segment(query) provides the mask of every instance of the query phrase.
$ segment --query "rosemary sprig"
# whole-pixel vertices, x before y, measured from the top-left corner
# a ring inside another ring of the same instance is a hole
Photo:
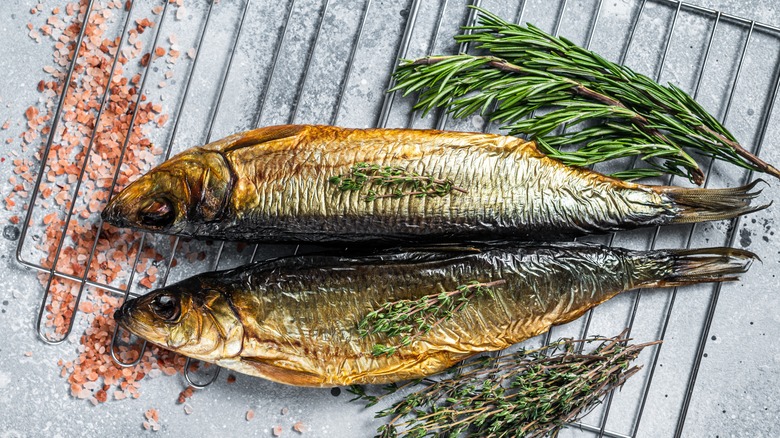
[[[441,197],[455,191],[463,193],[468,193],[465,189],[458,187],[449,179],[437,179],[431,176],[421,175],[399,167],[374,165],[366,163],[358,163],[350,169],[349,174],[333,176],[329,179],[330,183],[334,184],[342,191],[361,191],[365,186],[379,188],[379,192],[373,188],[369,188],[364,198],[367,203],[382,198],[400,198],[406,196],[413,196],[419,198],[428,196]]]
[[[493,296],[492,288],[505,284],[506,280],[497,280],[488,282],[481,282],[473,281],[467,284],[458,286],[455,290],[426,295],[416,300],[402,300],[386,303],[380,308],[369,313],[359,322],[358,328],[361,338],[373,334],[382,334],[391,338],[396,337],[400,338],[398,343],[391,345],[375,344],[372,349],[372,354],[378,356],[383,354],[392,355],[400,348],[410,345],[412,342],[452,316],[470,303],[473,298],[485,295]]]
[[[478,25],[464,28],[466,32],[454,38],[459,42],[474,42],[477,49],[490,51],[491,56],[468,55],[438,56],[403,61],[395,73],[396,85],[391,91],[403,90],[404,95],[419,91],[416,107],[425,113],[441,106],[456,117],[464,117],[478,112],[502,123],[511,135],[526,135],[536,140],[541,150],[569,165],[582,166],[631,156],[640,158],[648,167],[628,169],[617,176],[628,179],[667,174],[683,176],[700,185],[705,178],[697,163],[685,150],[690,150],[746,168],[780,177],[780,172],[742,147],[730,132],[687,94],[674,85],[662,86],[649,78],[608,60],[563,38],[552,36],[530,24],[526,27],[510,23],[483,9],[477,8],[479,15]],[[573,147],[575,152],[563,151]]]
[[[357,396],[352,400],[363,400],[368,407],[381,402],[387,397],[403,389],[405,395],[389,407],[378,412],[377,417],[390,419],[378,429],[378,437],[456,437],[460,436],[489,437],[523,436],[532,437],[553,436],[568,423],[573,422],[587,414],[607,392],[624,384],[626,380],[640,370],[640,366],[630,366],[644,348],[661,342],[630,345],[625,332],[613,338],[594,337],[582,340],[565,339],[535,350],[524,350],[497,357],[482,357],[471,360],[450,370],[448,376],[434,383],[410,382],[403,385],[384,386],[378,393],[368,393],[364,387],[354,386],[349,391]],[[581,353],[584,344],[598,343],[589,353]]]

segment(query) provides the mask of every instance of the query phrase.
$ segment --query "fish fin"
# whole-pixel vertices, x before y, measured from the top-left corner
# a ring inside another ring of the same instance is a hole
[[[407,262],[418,263],[428,261],[438,260],[460,255],[467,255],[480,253],[489,248],[476,245],[446,243],[438,244],[433,243],[420,246],[389,246],[347,245],[340,248],[326,247],[321,250],[305,253],[309,256],[319,256],[325,258],[336,258],[342,263],[349,262],[372,263]],[[279,257],[275,260],[291,258],[297,258],[294,256]]]
[[[656,279],[640,286],[643,287],[674,287],[706,282],[712,282],[735,281],[739,279],[739,274],[747,272],[754,260],[760,260],[757,255],[749,251],[724,247],[710,248],[686,250],[674,250],[660,251],[671,261],[671,267],[661,279]]]
[[[702,189],[698,188],[666,187],[661,188],[662,193],[666,194],[674,203],[678,210],[678,214],[670,223],[690,223],[728,219],[765,209],[771,205],[771,203],[754,206],[750,202],[761,193],[761,189],[753,191],[756,185],[764,181],[759,179],[749,184],[740,187],[720,189]]]
[[[320,375],[306,371],[296,370],[281,366],[277,364],[272,360],[250,357],[240,357],[241,364],[251,368],[251,371],[246,370],[251,374],[279,383],[297,386],[318,387],[329,386]]]
[[[280,125],[276,126],[271,126],[243,132],[232,135],[204,147],[208,149],[217,149],[225,153],[252,146],[273,141],[297,136],[302,132],[308,128],[304,125]]]
[[[469,254],[483,252],[480,248],[475,245],[463,245],[448,243],[441,244],[428,244],[420,246],[400,246],[377,251],[374,255],[391,254],[395,254],[403,252],[421,252],[444,253],[469,253]]]

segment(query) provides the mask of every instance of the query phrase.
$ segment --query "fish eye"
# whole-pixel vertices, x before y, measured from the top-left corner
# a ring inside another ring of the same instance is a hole
[[[167,322],[174,322],[180,317],[180,307],[178,297],[168,293],[164,293],[157,296],[151,301],[150,306],[155,315],[161,318]]]
[[[172,224],[175,218],[175,213],[172,202],[164,198],[158,198],[142,209],[139,213],[139,218],[142,225],[153,227],[164,227]]]

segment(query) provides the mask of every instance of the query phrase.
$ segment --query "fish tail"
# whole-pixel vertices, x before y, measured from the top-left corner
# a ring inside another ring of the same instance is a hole
[[[678,210],[677,216],[672,219],[670,223],[690,223],[728,219],[765,209],[773,203],[752,206],[750,202],[760,194],[761,190],[754,190],[757,184],[765,182],[759,179],[749,184],[740,187],[720,189],[710,189],[671,187],[663,187],[661,191],[670,198]]]
[[[723,247],[685,250],[670,250],[656,251],[644,253],[643,262],[645,269],[639,269],[647,275],[640,287],[674,287],[706,282],[735,281],[739,279],[739,275],[747,272],[754,260],[760,260],[757,255],[749,251],[739,249]]]

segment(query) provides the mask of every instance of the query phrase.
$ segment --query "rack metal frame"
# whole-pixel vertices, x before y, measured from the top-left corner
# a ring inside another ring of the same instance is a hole
[[[51,133],[42,151],[40,168],[31,193],[31,201],[22,227],[15,257],[20,264],[48,275],[36,323],[36,329],[42,341],[52,344],[62,343],[72,331],[79,302],[86,287],[98,288],[126,298],[136,295],[130,292],[146,236],[141,237],[137,255],[130,270],[126,289],[89,280],[89,266],[95,256],[99,234],[96,238],[87,259],[85,272],[80,276],[63,273],[56,269],[76,203],[71,201],[51,267],[26,259],[23,250],[29,236],[29,227],[36,207],[41,183],[63,111],[64,99],[71,85],[78,56],[73,56],[52,121]],[[710,51],[719,26],[728,23],[745,30],[746,34],[721,121],[727,123],[753,34],[758,31],[769,33],[780,40],[780,28],[678,0],[642,0],[633,20],[627,42],[618,60],[622,64],[630,52],[639,21],[648,4],[664,5],[674,10],[670,31],[665,38],[659,67],[655,73],[655,80],[661,77],[680,13],[687,12],[699,14],[712,23],[703,59],[699,67],[693,97],[697,97],[710,60]],[[76,282],[79,286],[74,305],[74,312],[64,336],[55,339],[43,331],[42,324],[54,277]],[[676,422],[675,437],[682,436],[699,370],[720,295],[721,285],[717,283],[706,310],[706,315],[696,347],[693,366],[688,377],[683,400]],[[580,423],[575,426],[600,436],[621,437],[635,437],[638,432],[654,377],[661,350],[661,345],[653,348],[651,364],[638,405],[638,412],[629,433],[606,430],[613,399],[610,394],[596,426]],[[195,55],[187,75],[181,100],[177,102],[171,137],[165,149],[165,159],[170,156],[190,92],[194,72],[198,65],[204,40],[211,21],[214,2],[206,0],[208,4],[205,18],[199,32]],[[230,76],[235,54],[241,42],[245,22],[252,0],[246,0],[239,20],[208,127],[205,142],[211,141],[213,128],[223,102],[223,95]],[[342,108],[344,93],[353,75],[353,66],[373,0],[365,0],[334,111],[327,123],[338,124]],[[279,33],[268,75],[265,80],[253,126],[258,126],[266,106],[267,90],[278,70],[279,54],[289,35],[288,31],[297,0],[290,0],[286,9],[284,24]],[[319,15],[314,39],[306,59],[302,77],[298,82],[295,101],[287,121],[295,124],[298,114],[300,97],[307,87],[313,57],[331,0],[325,0]],[[420,12],[421,0],[410,0],[405,26],[397,47],[396,60],[407,56]],[[780,75],[777,75],[768,107],[761,115],[761,122],[753,154],[761,154],[780,88]],[[107,86],[96,116],[95,127],[87,145],[75,193],[84,181],[85,171],[110,91]],[[394,94],[385,94],[374,125],[378,127],[386,127],[396,98]],[[440,33],[443,18],[451,0],[440,0],[434,38],[428,44],[428,54],[432,53]],[[660,337],[664,340],[673,312],[677,291],[675,287],[661,323]],[[149,52],[155,52],[170,2],[161,0],[163,7]],[[585,47],[590,46],[601,17],[602,0],[598,0],[597,7],[589,28]],[[109,192],[113,194],[129,141],[129,134],[123,144]],[[180,241],[176,238],[163,275],[162,284],[167,282]],[[633,327],[643,291],[635,294],[629,317],[629,332]],[[558,34],[569,0],[561,0],[554,26],[554,33]],[[729,245],[734,245],[740,218],[733,220],[725,239]],[[154,63],[152,59],[143,70],[137,94],[144,94],[148,74]],[[216,379],[218,372],[213,374],[204,382],[197,382],[188,372],[184,375],[192,386],[204,387]],[[132,9],[132,1],[121,32],[120,49],[125,42]],[[220,242],[212,269],[218,270],[225,243]],[[692,224],[687,236],[686,247],[690,248],[697,226]],[[521,0],[516,22],[522,22],[525,11],[526,0]],[[447,120],[446,113],[437,115],[436,126],[443,129]],[[587,337],[593,311],[587,314],[582,335]],[[76,41],[76,48],[81,47],[86,26],[82,25]],[[121,50],[116,50],[109,78],[113,76]],[[656,228],[648,247],[655,248],[660,228]],[[95,0],[89,0],[84,23],[93,11]],[[137,362],[123,364],[112,347],[111,354],[120,365],[131,366]],[[137,121],[135,111],[130,122],[129,133]],[[254,245],[251,261],[256,259],[259,245]],[[753,178],[753,172],[746,172],[744,183]],[[466,20],[472,24],[475,18],[472,10]],[[414,114],[408,118],[407,126],[413,126]],[[706,173],[708,177],[712,172],[712,161]],[[99,221],[97,228],[100,234],[103,223]],[[472,0],[472,4],[480,5],[480,0]],[[485,123],[484,130],[490,129],[490,123]],[[118,338],[115,331],[112,346]],[[457,50],[465,51],[466,47],[462,45]],[[388,83],[388,88],[393,86],[392,78]],[[611,245],[615,234],[608,238]],[[544,342],[551,341],[548,333]]]

